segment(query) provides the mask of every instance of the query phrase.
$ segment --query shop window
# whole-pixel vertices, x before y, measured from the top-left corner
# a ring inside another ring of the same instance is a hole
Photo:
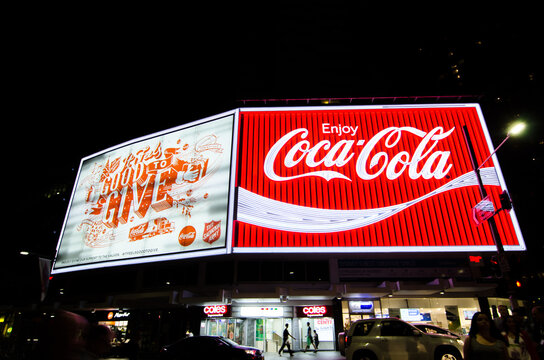
[[[153,267],[149,266],[142,269],[142,286],[145,288],[149,288],[182,285],[196,285],[198,278],[198,264],[194,263],[183,264],[178,262],[174,263],[156,264]]]
[[[261,281],[283,281],[283,263],[279,262],[262,262],[261,265]]]
[[[329,267],[327,261],[303,262],[261,261],[239,261],[237,265],[237,277],[238,281],[325,281],[329,281]]]
[[[309,262],[305,265],[307,266],[306,272],[308,281],[329,281],[329,265],[328,261],[317,261],[315,262]]]
[[[198,264],[194,263],[196,264],[187,264],[183,269],[183,283],[187,285],[196,285],[198,281]]]
[[[410,336],[414,334],[412,327],[402,322],[396,321],[384,321],[381,325],[381,336]]]
[[[229,284],[233,282],[234,272],[234,266],[233,262],[227,261],[220,262],[211,262],[206,264],[206,284]]]
[[[366,322],[361,322],[357,323],[353,333],[353,336],[367,336],[371,330],[375,322],[371,321],[364,321]]]
[[[306,278],[306,274],[305,263],[301,262],[289,262],[284,264],[284,274],[283,279],[286,281],[304,281]]]
[[[256,261],[240,261],[238,264],[237,275],[239,281],[258,281],[260,278],[260,263]]]

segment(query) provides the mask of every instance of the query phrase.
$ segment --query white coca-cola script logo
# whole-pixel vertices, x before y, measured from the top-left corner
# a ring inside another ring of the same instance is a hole
[[[393,180],[399,177],[408,168],[409,177],[415,180],[421,177],[425,179],[443,179],[453,167],[449,163],[450,151],[444,151],[434,150],[438,142],[446,138],[454,131],[455,127],[445,132],[442,127],[436,127],[428,132],[411,127],[389,127],[377,133],[365,144],[365,140],[341,140],[333,145],[329,140],[323,140],[313,145],[306,139],[309,131],[305,128],[295,129],[282,137],[273,145],[266,156],[264,164],[264,171],[267,177],[274,181],[286,181],[304,177],[315,176],[321,177],[328,181],[337,178],[352,181],[349,177],[336,171],[330,170],[320,170],[312,171],[311,169],[321,165],[329,168],[333,166],[342,167],[349,163],[355,157],[354,146],[362,148],[356,161],[356,173],[362,180],[372,180],[384,172],[389,180]],[[386,152],[380,151],[371,155],[376,146],[381,143],[388,149],[394,148],[399,142],[404,133],[409,133],[405,136],[414,135],[421,139],[413,154],[406,151],[400,151],[390,158]],[[276,162],[282,160],[285,167],[291,168],[302,162],[310,169],[303,174],[284,177],[275,173],[274,166]],[[288,150],[284,159],[277,159],[281,151],[291,140],[297,140],[297,136],[299,141]],[[322,124],[322,132],[331,133],[329,124]],[[354,136],[357,129],[348,128],[347,135]],[[321,149],[327,152],[322,158],[317,157]],[[421,162],[422,168],[418,169]]]

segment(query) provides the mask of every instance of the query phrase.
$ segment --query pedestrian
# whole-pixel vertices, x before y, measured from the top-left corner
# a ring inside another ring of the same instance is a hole
[[[92,324],[87,331],[85,351],[82,357],[83,360],[93,360],[101,358],[110,352],[112,339],[114,338],[114,334],[108,326],[104,325]]]
[[[464,360],[505,360],[509,359],[506,341],[496,327],[494,322],[484,313],[480,312],[476,312],[472,318],[472,320],[468,338],[466,339],[463,350],[464,354]]]
[[[88,321],[83,317],[74,313],[62,310],[59,310],[54,317],[50,318],[34,354],[32,355],[32,359],[47,360],[73,360],[80,359],[82,354],[85,350],[85,333],[88,326]]]
[[[517,325],[520,329],[521,330],[528,330],[528,327],[526,313],[525,308],[521,307],[512,310],[512,316]]]
[[[508,352],[511,359],[516,360],[533,360],[538,359],[538,355],[536,353],[536,346],[526,331],[520,328],[519,324],[513,316],[509,316],[504,320],[505,328],[504,326],[505,337],[508,343]]]
[[[319,345],[319,338],[317,333],[315,329],[313,330],[314,334],[314,343],[316,351],[316,353]]]
[[[532,323],[531,321],[529,332],[536,346],[537,353],[541,360],[544,360],[544,306],[535,306],[532,310]]]
[[[285,328],[283,332],[283,342],[279,350],[280,357],[283,350],[285,346],[286,347],[290,354],[290,356],[293,356],[293,353],[290,347],[289,338],[290,337],[294,340],[296,340],[296,338],[295,338],[289,333],[288,328],[289,325],[286,322],[285,327]]]
[[[307,332],[306,347],[304,351],[305,352],[309,350],[310,345],[313,345],[314,349],[314,352],[318,352],[316,351],[316,347],[313,341],[312,331],[310,326],[310,322],[307,322]]]
[[[505,320],[509,315],[508,309],[506,305],[499,305],[497,309],[500,316],[496,318],[493,320],[497,329],[503,329],[505,325],[504,322]]]

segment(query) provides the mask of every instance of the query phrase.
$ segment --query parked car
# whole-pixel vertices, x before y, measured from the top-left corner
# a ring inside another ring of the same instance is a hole
[[[448,335],[428,334],[401,320],[392,318],[374,319],[360,320],[352,324],[348,332],[345,351],[347,360],[381,360],[385,359],[396,360],[416,359],[420,360],[462,360],[462,341],[455,337]]]
[[[411,324],[416,327],[422,331],[429,334],[439,334],[452,336],[462,340],[462,336],[447,329],[445,329],[435,325],[423,323],[419,324],[420,323],[414,323],[416,324]]]
[[[196,336],[182,339],[170,345],[164,346],[161,350],[160,356],[161,360],[210,359],[235,360],[264,360],[264,357],[260,349],[240,345],[229,339],[217,336]]]
[[[341,354],[341,355],[345,356],[345,346],[347,334],[344,330],[344,332],[340,332],[338,335],[338,349]]]

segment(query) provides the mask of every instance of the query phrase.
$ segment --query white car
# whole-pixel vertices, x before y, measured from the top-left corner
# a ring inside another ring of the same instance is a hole
[[[451,331],[450,330],[439,327],[438,326],[426,323],[413,323],[411,324],[426,333],[431,334],[436,334],[449,335],[457,338],[463,341],[464,337],[464,336]]]
[[[338,335],[338,349],[341,354],[341,355],[345,356],[345,346],[347,334],[346,332],[340,332]]]
[[[345,351],[347,360],[405,360],[409,359],[426,360],[462,360],[462,353],[463,341],[455,337],[441,334],[428,334],[401,320],[394,318],[386,319],[372,319],[360,320],[352,324],[348,332]]]

